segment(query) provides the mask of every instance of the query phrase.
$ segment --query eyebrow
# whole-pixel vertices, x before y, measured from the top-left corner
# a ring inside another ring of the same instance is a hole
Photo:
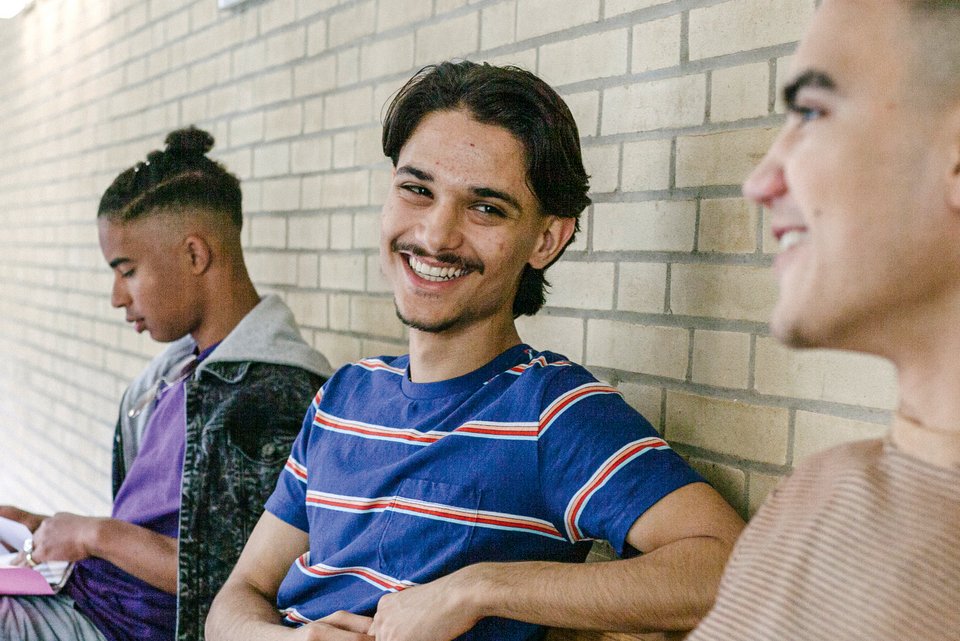
[[[518,200],[509,193],[489,187],[476,186],[470,188],[471,192],[476,196],[482,198],[491,198],[498,199],[508,204],[519,212],[522,208]],[[410,165],[403,165],[397,168],[397,174],[408,174],[420,180],[427,182],[433,182],[434,178],[432,174]]]
[[[836,90],[836,83],[827,73],[816,70],[807,70],[783,88],[783,97],[786,105],[791,108],[795,107],[797,94],[805,87],[812,87],[830,90]]]

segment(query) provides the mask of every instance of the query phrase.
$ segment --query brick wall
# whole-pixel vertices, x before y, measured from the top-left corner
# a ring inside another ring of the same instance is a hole
[[[215,154],[243,179],[246,217],[244,243],[259,291],[280,293],[294,309],[308,339],[337,365],[364,355],[403,351],[405,336],[377,268],[377,219],[390,171],[379,150],[379,116],[390,94],[420,65],[455,56],[525,66],[554,84],[568,101],[580,125],[595,204],[584,215],[582,235],[548,275],[555,285],[543,313],[520,322],[522,336],[534,345],[566,353],[618,387],[746,515],[795,461],[834,442],[878,434],[895,399],[892,370],[876,360],[833,353],[787,351],[770,338],[765,323],[776,294],[769,267],[775,249],[761,211],[739,199],[739,184],[769,143],[781,121],[777,89],[815,0],[261,0],[241,10],[217,10],[216,0],[37,0],[33,10],[0,26],[0,379],[0,500],[43,510],[66,509],[99,514],[109,509],[109,444],[119,396],[126,383],[161,346],[133,333],[109,302],[110,274],[99,253],[94,218],[98,196],[117,173],[160,145],[167,131],[194,122],[216,136]]]

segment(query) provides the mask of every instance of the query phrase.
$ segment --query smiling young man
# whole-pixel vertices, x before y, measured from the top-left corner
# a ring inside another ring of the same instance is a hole
[[[960,1],[824,0],[796,53],[793,78],[784,91],[789,116],[781,134],[744,186],[744,195],[767,208],[782,250],[774,262],[781,292],[771,320],[771,333],[790,346],[852,350],[886,357],[896,365],[900,387],[900,403],[885,438],[844,445],[805,460],[770,497],[741,536],[722,581],[716,607],[687,641],[791,639],[797,641],[832,639],[882,641],[960,639],[960,371],[960,124]]]
[[[537,351],[521,342],[513,319],[536,312],[544,302],[544,271],[569,244],[588,198],[576,127],[565,104],[544,82],[522,70],[463,62],[425,68],[403,87],[387,112],[382,144],[395,169],[381,216],[381,269],[392,286],[398,316],[409,328],[409,355],[366,359],[340,369],[317,395],[276,490],[228,582],[215,600],[207,626],[208,640],[329,639],[430,640],[539,638],[544,631],[535,624],[585,628],[686,630],[696,622],[712,601],[718,576],[742,521],[613,389],[557,354]],[[582,564],[592,539],[607,539],[622,553],[640,549],[644,555],[608,563]]]
[[[0,637],[6,641],[183,641],[200,639],[208,606],[233,566],[281,470],[300,423],[303,406],[309,402],[329,365],[302,340],[289,310],[276,296],[259,297],[247,273],[240,246],[241,200],[239,180],[206,155],[214,141],[207,133],[191,127],[169,134],[166,148],[120,174],[102,197],[98,214],[100,248],[113,273],[111,305],[125,310],[126,320],[158,341],[172,343],[134,381],[123,396],[114,444],[114,505],[110,519],[60,513],[46,517],[0,506],[0,514],[22,521],[34,532],[23,561],[65,560],[78,562],[69,581],[57,597],[0,598]]]

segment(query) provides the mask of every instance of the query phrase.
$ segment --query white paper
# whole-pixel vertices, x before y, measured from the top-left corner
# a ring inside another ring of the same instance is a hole
[[[22,550],[24,541],[33,535],[28,528],[19,522],[0,516],[0,541],[18,550]],[[51,561],[37,564],[33,569],[42,575],[55,591],[62,587],[72,570],[72,564],[64,561]],[[0,552],[0,567],[10,566],[17,556],[18,552],[10,553]]]
[[[4,517],[0,517],[0,541],[18,551],[23,549],[23,545],[26,540],[31,537],[31,532],[26,526],[19,522]]]

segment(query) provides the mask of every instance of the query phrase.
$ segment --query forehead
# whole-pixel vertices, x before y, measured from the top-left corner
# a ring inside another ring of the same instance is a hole
[[[98,218],[98,230],[101,249],[108,260],[121,257],[132,259],[143,257],[169,245],[172,228],[172,221],[168,220],[169,216],[157,215],[149,215],[144,217],[129,221],[114,220],[106,217]]]
[[[409,165],[429,174],[439,182],[447,182],[450,186],[508,188],[514,196],[532,196],[527,185],[526,153],[522,144],[511,132],[499,126],[477,122],[466,111],[438,111],[425,115],[399,152],[397,169]]]
[[[824,0],[814,17],[797,50],[792,66],[791,77],[795,78],[811,70],[825,71],[839,84],[838,89],[861,87],[878,91],[888,91],[901,81],[913,43],[902,25],[910,19],[905,2],[898,0]]]

